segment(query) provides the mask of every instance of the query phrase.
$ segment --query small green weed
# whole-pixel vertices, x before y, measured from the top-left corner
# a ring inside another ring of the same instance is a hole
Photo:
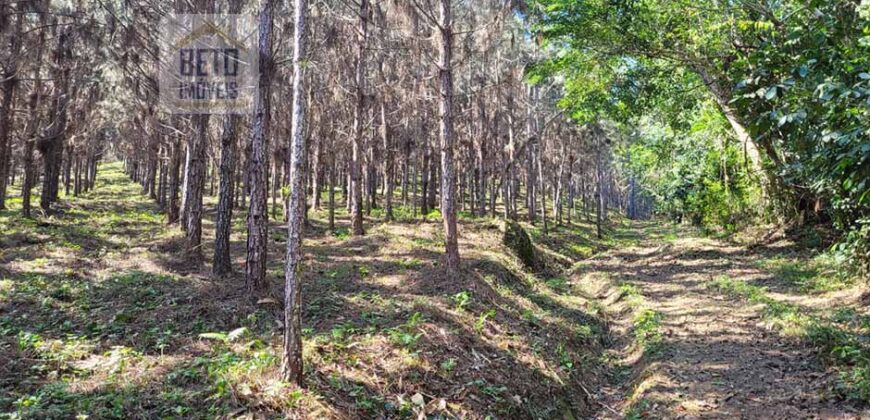
[[[661,330],[661,326],[662,314],[656,311],[649,309],[644,309],[637,312],[634,317],[633,324],[633,329],[636,342],[644,348],[648,352],[654,352],[659,349],[663,338]]]
[[[406,322],[398,327],[389,329],[388,334],[391,340],[396,344],[406,348],[410,348],[414,347],[419,339],[423,334],[419,329],[419,325],[423,322],[422,314],[416,312],[410,316]]]
[[[496,309],[489,309],[481,314],[476,322],[474,326],[475,331],[479,333],[482,332],[487,320],[492,317],[496,315]]]
[[[462,312],[466,306],[470,303],[472,298],[471,293],[467,291],[462,291],[464,292],[460,292],[453,296],[452,300],[454,301],[456,311]]]

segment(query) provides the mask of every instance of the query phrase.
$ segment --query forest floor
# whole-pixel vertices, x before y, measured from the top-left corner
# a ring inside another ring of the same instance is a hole
[[[866,287],[839,276],[830,259],[811,250],[814,240],[796,242],[779,234],[761,244],[750,237],[729,241],[700,236],[694,229],[635,222],[633,230],[626,232],[637,237],[636,245],[602,253],[584,262],[571,281],[605,302],[616,343],[610,351],[618,386],[604,389],[599,396],[605,407],[594,417],[605,418],[751,418],[790,419],[870,418],[866,403],[870,397],[868,366],[870,327]]]
[[[870,399],[867,339],[870,322],[861,287],[831,274],[831,263],[782,237],[751,246],[703,237],[695,230],[652,222],[631,222],[614,217],[604,240],[595,240],[592,225],[584,221],[551,228],[548,235],[525,223],[549,269],[529,272],[503,243],[501,222],[460,215],[463,276],[447,279],[440,268],[443,242],[438,220],[419,220],[400,207],[397,222],[385,224],[377,208],[366,220],[367,236],[349,237],[347,214],[340,208],[335,233],[326,230],[323,211],[312,211],[304,245],[303,317],[307,389],[294,389],[277,379],[280,361],[282,265],[286,234],[279,220],[270,227],[269,291],[257,301],[244,292],[245,212],[236,211],[232,245],[236,275],[214,279],[207,264],[196,264],[182,254],[183,236],[114,164],[102,165],[96,190],[76,198],[64,197],[60,213],[28,220],[19,217],[20,198],[0,215],[0,418],[282,418],[444,418],[662,418],[684,417],[865,418],[859,404]],[[213,226],[210,212],[204,222],[204,255],[210,260]]]

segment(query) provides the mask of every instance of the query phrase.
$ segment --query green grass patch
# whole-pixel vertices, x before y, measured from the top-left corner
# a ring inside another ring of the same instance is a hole
[[[784,282],[788,285],[806,293],[815,292],[824,292],[841,290],[854,284],[854,279],[837,267],[841,266],[832,255],[823,253],[810,260],[802,260],[779,257],[762,260],[758,264],[778,280]]]
[[[643,347],[646,353],[654,353],[660,350],[662,345],[663,337],[661,330],[661,324],[663,316],[660,312],[655,311],[651,309],[643,309],[636,312],[633,319],[633,333],[637,344]]]

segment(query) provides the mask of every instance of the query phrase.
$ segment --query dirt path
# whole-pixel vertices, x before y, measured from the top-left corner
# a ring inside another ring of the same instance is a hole
[[[714,279],[724,275],[788,295],[777,287],[777,279],[759,267],[759,260],[790,252],[786,243],[752,250],[698,237],[688,232],[647,231],[633,231],[637,245],[604,254],[592,260],[583,271],[588,275],[606,277],[611,284],[631,284],[640,294],[632,305],[622,304],[624,314],[614,327],[628,336],[635,325],[628,306],[639,306],[660,313],[661,344],[656,354],[640,357],[636,348],[626,346],[617,356],[634,374],[625,380],[633,389],[604,390],[600,396],[604,403],[622,410],[625,417],[646,418],[870,418],[867,412],[862,412],[825,395],[830,395],[831,377],[815,357],[813,350],[769,327],[761,317],[762,307],[737,298],[725,296],[708,286]],[[625,293],[625,286],[621,292],[610,292],[610,301]],[[612,412],[603,409],[600,417],[613,417]]]

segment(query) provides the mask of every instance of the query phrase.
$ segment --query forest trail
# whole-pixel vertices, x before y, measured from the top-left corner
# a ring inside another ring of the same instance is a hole
[[[66,418],[84,412],[96,418],[119,417],[228,417],[230,413],[253,413],[278,419],[287,413],[289,397],[299,418],[404,418],[423,411],[469,418],[555,418],[559,413],[576,418],[861,418],[863,414],[832,395],[837,373],[820,363],[815,349],[771,326],[771,303],[755,295],[755,302],[725,293],[723,276],[746,287],[767,287],[765,296],[783,302],[772,322],[787,325],[808,316],[824,319],[852,310],[852,319],[870,320],[855,288],[844,287],[818,293],[819,286],[833,286],[798,264],[805,256],[785,239],[751,249],[699,236],[694,230],[650,222],[627,222],[614,216],[605,239],[593,240],[593,225],[580,221],[552,228],[546,238],[529,225],[538,249],[563,260],[580,261],[574,281],[528,272],[501,242],[500,222],[486,218],[462,220],[461,244],[469,276],[447,283],[440,273],[441,244],[437,239],[438,222],[418,221],[376,224],[365,238],[350,238],[345,218],[334,236],[322,228],[323,213],[314,212],[306,246],[304,325],[312,390],[294,394],[275,391],[280,341],[277,310],[268,302],[254,304],[242,294],[243,274],[213,279],[207,265],[193,265],[180,253],[182,232],[166,226],[162,214],[114,164],[103,165],[96,190],[67,201],[63,211],[49,218],[23,219],[13,210],[0,212],[0,326],[0,413],[26,418]],[[271,234],[270,277],[278,290],[284,234],[277,224]],[[244,242],[239,223],[232,242],[235,265],[241,268]],[[205,219],[206,248],[213,244],[211,219]],[[418,393],[426,398],[426,407],[408,400]],[[246,339],[233,343],[229,334],[243,334]],[[601,357],[609,340],[613,350]],[[584,260],[593,249],[601,253]]]
[[[617,313],[613,328],[617,335],[634,335],[635,340],[617,339],[616,365],[633,372],[623,372],[624,389],[605,389],[602,397],[603,407],[597,418],[611,418],[614,406],[629,418],[867,418],[868,412],[859,410],[830,395],[836,377],[822,365],[815,350],[792,335],[783,334],[781,320],[788,317],[803,319],[829,316],[831,309],[860,308],[860,293],[847,289],[808,296],[784,270],[770,270],[771,264],[793,254],[792,244],[785,240],[750,248],[701,237],[689,230],[677,230],[650,224],[623,234],[635,237],[637,245],[602,254],[590,260],[580,271],[579,280],[600,286],[603,278],[612,287],[599,289],[598,294]],[[770,295],[766,303],[758,303],[722,292],[722,284],[737,284],[763,288]],[[772,313],[768,305],[774,301],[784,303],[787,314]],[[636,345],[639,336],[647,345]]]

